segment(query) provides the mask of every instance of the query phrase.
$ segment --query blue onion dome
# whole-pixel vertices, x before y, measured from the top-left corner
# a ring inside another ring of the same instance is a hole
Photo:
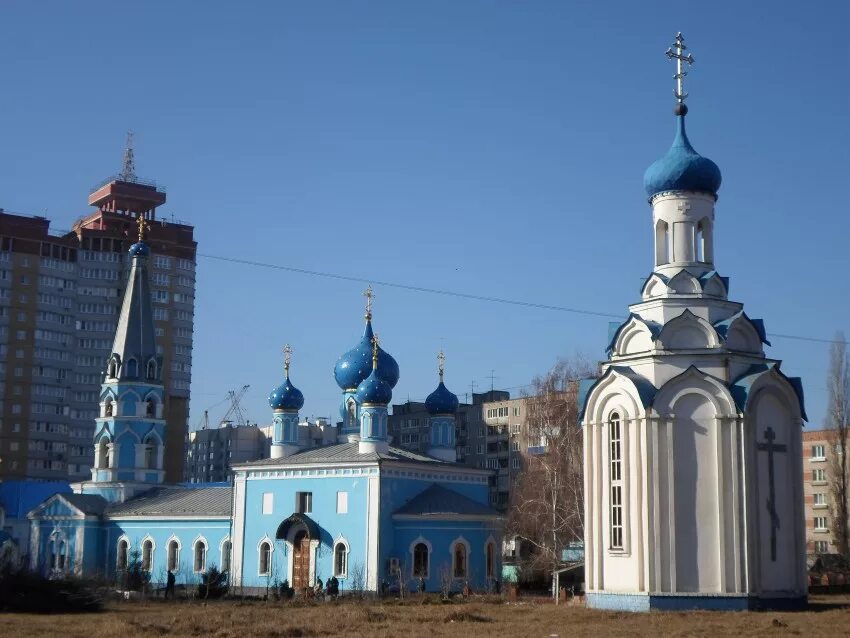
[[[455,414],[459,405],[458,397],[447,388],[441,380],[437,388],[426,398],[425,403],[426,408],[431,415],[446,414]]]
[[[366,328],[362,337],[356,346],[341,356],[335,365],[334,372],[335,379],[340,388],[344,390],[354,390],[372,373],[372,346],[373,332],[371,320],[367,320]],[[396,385],[399,379],[399,365],[392,356],[379,347],[378,352],[378,376],[388,384],[391,390]]]
[[[273,390],[269,397],[269,401],[270,407],[274,410],[279,410],[298,411],[304,406],[304,398],[302,392],[295,387],[291,382],[288,375],[283,383]]]
[[[675,139],[669,151],[646,170],[644,177],[644,187],[650,198],[661,192],[672,191],[687,191],[708,193],[716,197],[722,179],[720,169],[713,161],[698,154],[691,145],[685,130],[685,112],[683,108],[677,116],[677,130]]]
[[[392,399],[392,387],[388,381],[381,377],[377,370],[373,369],[369,376],[357,386],[356,396],[361,405],[369,404],[388,405]]]
[[[129,252],[130,257],[146,257],[150,255],[150,248],[148,244],[142,241],[140,241],[135,243],[130,247]]]

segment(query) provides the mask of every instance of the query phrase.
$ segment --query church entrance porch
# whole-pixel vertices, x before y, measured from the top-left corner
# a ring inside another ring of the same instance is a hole
[[[287,580],[296,591],[312,587],[316,581],[316,562],[321,532],[316,522],[306,514],[296,512],[281,522],[276,533],[276,539],[285,541],[287,549],[286,553],[289,558],[287,569]]]

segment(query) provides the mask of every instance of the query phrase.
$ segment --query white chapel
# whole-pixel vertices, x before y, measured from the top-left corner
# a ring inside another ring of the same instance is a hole
[[[805,415],[800,380],[785,376],[778,360],[765,356],[766,335],[762,320],[749,318],[740,303],[728,299],[729,281],[714,269],[715,207],[722,174],[715,163],[695,152],[686,134],[685,69],[693,62],[680,33],[666,55],[676,62],[676,133],[671,150],[647,169],[644,180],[652,213],[655,266],[643,285],[640,301],[630,306],[628,319],[613,330],[601,376],[587,391],[582,414],[584,446],[586,592],[588,607],[623,610],[792,608],[806,604],[806,577],[801,438]]]

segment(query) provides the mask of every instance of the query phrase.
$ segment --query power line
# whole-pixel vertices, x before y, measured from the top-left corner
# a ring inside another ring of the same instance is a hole
[[[278,264],[272,264],[216,255],[198,253],[197,257],[251,266],[291,272],[306,275],[353,282],[372,284],[406,290],[481,301],[533,308],[591,316],[623,320],[624,315],[584,309],[525,301],[432,288],[379,280],[357,276],[319,271]],[[827,344],[840,343],[850,346],[850,342],[817,337],[774,333],[767,333],[768,337]]]

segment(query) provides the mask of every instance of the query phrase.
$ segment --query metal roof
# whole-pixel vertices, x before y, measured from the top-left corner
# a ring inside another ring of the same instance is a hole
[[[425,463],[445,466],[454,464],[432,457],[395,447],[390,447],[386,453],[370,451],[360,454],[358,442],[347,442],[338,444],[305,449],[285,458],[272,458],[239,464],[235,464],[234,467],[251,467],[275,465],[286,465],[332,463],[344,463],[394,461]]]
[[[403,515],[432,516],[449,515],[486,516],[501,517],[500,513],[486,505],[445,487],[433,483],[429,488],[420,493],[394,512],[394,514]]]
[[[88,494],[64,493],[59,495],[59,498],[63,499],[71,505],[86,514],[95,515],[102,515],[108,504],[106,500],[101,495]]]
[[[111,518],[119,518],[123,516],[208,516],[213,517],[230,516],[232,511],[232,487],[185,488],[163,487],[152,489],[127,501],[110,505],[106,510],[106,515]]]

